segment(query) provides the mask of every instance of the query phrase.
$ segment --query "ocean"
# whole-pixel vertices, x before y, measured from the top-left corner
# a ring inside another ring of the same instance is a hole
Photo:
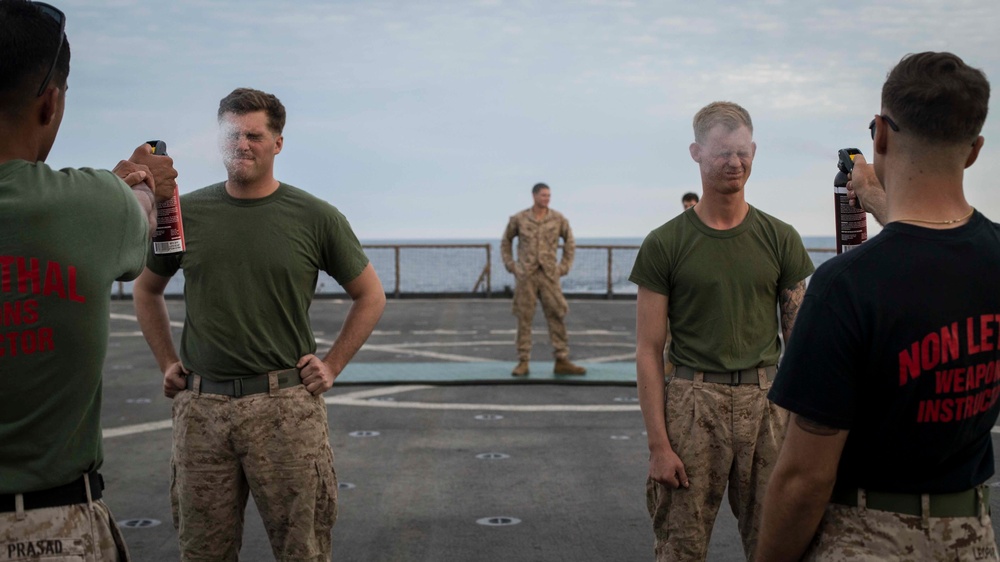
[[[409,240],[366,240],[362,243],[388,295],[484,295],[510,292],[514,285],[514,277],[504,269],[500,253],[500,241],[495,239],[413,239]],[[627,279],[642,238],[576,238],[577,250],[573,269],[563,280],[563,291],[569,295],[634,295],[638,289]],[[807,237],[803,241],[816,266],[835,255],[835,238],[831,236]],[[337,282],[321,271],[316,288],[317,296],[336,297],[345,294]],[[165,291],[168,296],[183,295],[183,274],[182,270],[170,280]],[[112,288],[112,293],[121,296],[131,295],[132,283],[121,283]]]

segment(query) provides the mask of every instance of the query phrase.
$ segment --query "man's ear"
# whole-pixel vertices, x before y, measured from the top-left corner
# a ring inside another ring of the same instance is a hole
[[[689,145],[689,151],[691,156],[694,161],[700,163],[702,146],[696,142]]]
[[[876,126],[875,133],[875,137],[873,141],[873,151],[879,154],[885,154],[887,150],[888,136],[888,132],[889,126],[881,116],[878,115],[874,118],[881,121],[880,126]]]
[[[276,155],[280,153],[282,149],[283,145],[283,135],[278,135],[278,136],[275,140],[275,149],[274,154]]]
[[[60,98],[62,90],[54,86],[49,86],[38,99],[36,99],[33,105],[36,109],[39,122],[42,126],[50,126],[58,115]]]
[[[984,137],[981,134],[972,145],[972,149],[965,163],[965,168],[969,168],[976,161],[985,141]]]

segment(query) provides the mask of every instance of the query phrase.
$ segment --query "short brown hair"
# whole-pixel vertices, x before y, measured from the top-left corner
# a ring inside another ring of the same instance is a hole
[[[734,102],[718,101],[707,105],[697,112],[693,120],[693,125],[696,142],[703,142],[708,132],[717,125],[721,124],[726,126],[730,131],[734,131],[741,126],[746,126],[752,134],[753,130],[752,120],[747,110]]]
[[[985,74],[980,70],[966,65],[960,57],[948,52],[923,52],[904,56],[888,74],[882,89],[882,106],[898,124],[902,131],[910,132],[923,140],[940,143],[964,143],[973,141],[980,133],[987,116],[990,86]]]
[[[218,116],[220,122],[225,114],[230,113],[242,115],[259,111],[264,111],[268,118],[268,128],[278,136],[282,133],[286,118],[285,108],[277,97],[259,90],[247,88],[237,88],[220,101]]]
[[[534,195],[538,193],[543,189],[550,189],[548,185],[544,183],[536,183],[532,188],[532,194]]]

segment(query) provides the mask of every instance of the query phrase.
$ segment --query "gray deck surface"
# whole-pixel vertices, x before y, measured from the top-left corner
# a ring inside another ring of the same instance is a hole
[[[646,442],[634,384],[635,301],[572,301],[567,320],[573,359],[591,369],[586,377],[551,376],[551,350],[540,309],[536,315],[532,375],[522,382],[509,376],[516,357],[509,300],[403,300],[389,302],[376,332],[326,396],[336,468],[341,485],[339,519],[334,529],[334,561],[617,561],[652,560],[652,531],[645,508]],[[136,562],[177,561],[177,536],[171,523],[168,490],[170,447],[170,401],[162,396],[160,373],[140,334],[130,301],[112,303],[111,335],[105,371],[104,406],[106,500],[118,520],[140,525],[122,528]],[[744,560],[733,515],[724,501],[712,537],[709,560]],[[333,341],[350,303],[321,299],[312,306],[313,326],[323,351]],[[274,560],[253,502],[248,506],[241,561]],[[168,302],[178,342],[183,302]],[[514,525],[486,526],[477,520],[519,519]],[[488,453],[501,453],[506,458],[477,458]]]

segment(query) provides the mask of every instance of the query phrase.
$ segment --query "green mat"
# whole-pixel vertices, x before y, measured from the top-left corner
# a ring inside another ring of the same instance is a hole
[[[530,375],[526,377],[514,377],[510,374],[517,362],[406,362],[350,363],[337,379],[336,385],[353,384],[363,385],[382,384],[429,384],[436,385],[459,384],[579,384],[635,386],[635,362],[618,362],[598,363],[576,362],[587,369],[587,374],[583,376],[553,375],[553,361],[530,362]]]

